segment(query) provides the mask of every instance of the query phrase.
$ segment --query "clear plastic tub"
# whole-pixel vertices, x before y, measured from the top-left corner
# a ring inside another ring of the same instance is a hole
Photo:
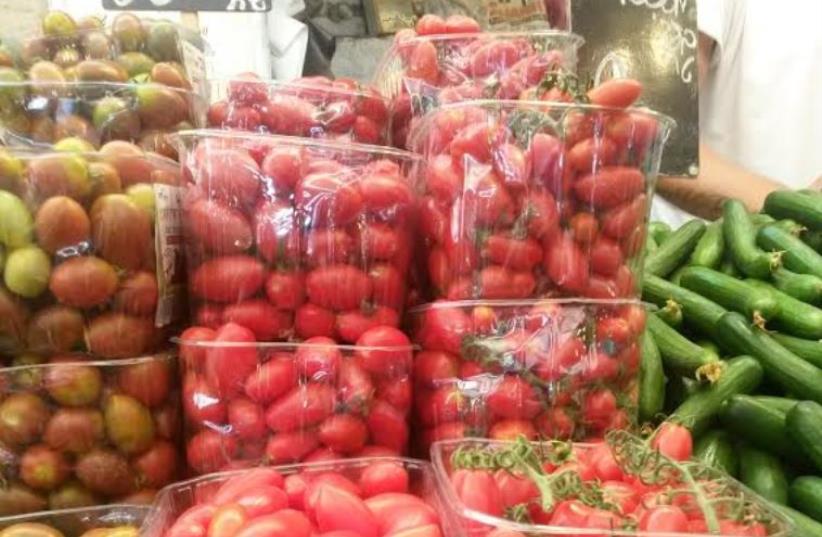
[[[640,358],[639,338],[645,323],[645,308],[637,301],[575,300],[549,300],[437,302],[410,310],[413,342],[421,348],[414,357],[414,386],[416,437],[415,452],[425,457],[432,442],[450,438],[481,437],[503,440],[522,435],[532,440],[539,438],[584,439],[601,438],[606,430],[626,428],[636,421],[636,388]]]
[[[49,80],[56,76],[61,80],[142,82],[150,80],[185,89],[197,88],[205,76],[205,60],[211,53],[209,46],[198,33],[170,21],[139,17],[132,13],[119,13],[107,22],[97,17],[87,17],[79,21],[62,12],[49,12],[42,20],[41,33],[19,40],[4,38],[0,53],[5,65],[17,67],[35,81]]]
[[[81,150],[94,150],[111,141],[120,140],[139,144],[143,149],[176,159],[178,153],[168,140],[169,134],[181,129],[203,126],[205,120],[206,104],[204,99],[191,91],[151,82],[137,84],[116,82],[54,82],[4,81],[0,82],[0,139],[6,146],[29,146],[39,148],[48,148],[66,138],[74,140],[71,147]]]
[[[385,97],[391,101],[391,128],[392,144],[405,148],[412,117],[419,117],[441,105],[471,99],[518,99],[539,87],[547,73],[560,69],[575,73],[577,62],[577,51],[584,41],[579,35],[554,30],[524,32],[490,32],[467,34],[417,35],[400,33],[378,67],[373,81]]]
[[[104,358],[136,357],[162,348],[168,340],[165,331],[182,315],[184,290],[179,209],[181,194],[178,163],[148,154],[127,142],[111,142],[95,153],[55,152],[41,153],[0,148],[0,266],[3,275],[0,285],[0,358],[33,353],[44,359],[65,352],[83,350]]]
[[[127,505],[126,504],[56,510],[22,515],[0,517],[0,531],[6,531],[8,536],[41,535],[45,537],[105,537],[117,535],[119,537],[137,537],[139,529],[149,513],[149,506]],[[100,531],[106,529],[112,530],[112,532]],[[38,525],[32,528],[32,524]]]
[[[663,146],[672,125],[671,119],[649,111],[547,102],[472,100],[440,107],[423,118],[413,132],[411,146],[423,156],[418,174],[424,184],[419,216],[424,255],[418,260],[427,279],[428,299],[505,299],[539,297],[638,298],[649,207],[655,185]]]
[[[443,512],[430,464],[425,462],[406,458],[380,457],[273,467],[285,480],[283,488],[288,496],[288,509],[302,512],[305,508],[303,501],[305,485],[322,476],[329,482],[339,484],[339,480],[327,479],[330,474],[336,474],[348,479],[364,497],[375,498],[382,491],[385,498],[393,497],[395,505],[404,507],[407,516],[404,529],[409,530],[413,527],[432,525],[424,535],[434,537],[451,534],[441,531],[437,520]],[[256,470],[242,470],[209,475],[172,485],[166,488],[159,494],[153,510],[141,530],[141,535],[145,537],[159,537],[167,535],[178,535],[180,530],[175,528],[175,522],[185,520],[184,528],[201,526],[207,528],[212,518],[203,504],[221,504],[213,500],[221,486],[227,483],[238,491],[230,497],[242,497],[242,481],[264,493],[272,479],[255,478],[255,474],[261,470],[268,473],[270,468]],[[368,485],[369,477],[364,474],[374,465],[402,467],[407,477],[407,485],[378,490]],[[389,526],[383,529],[390,530],[391,521],[374,511],[380,523]],[[300,527],[293,525],[291,536],[304,537]],[[369,517],[365,513],[344,512],[350,517]],[[191,517],[199,505],[204,516]],[[406,494],[421,499],[426,505],[406,496]],[[220,495],[228,496],[224,489]],[[313,514],[306,512],[313,519]]]
[[[301,78],[290,82],[263,81],[250,73],[226,80],[210,80],[211,94],[208,121],[208,127],[233,129],[254,132],[339,140],[386,146],[388,130],[388,104],[377,90],[360,84],[352,79],[331,80],[324,77]]]
[[[286,464],[363,456],[406,453],[410,430],[412,348],[405,337],[395,329],[388,329],[395,340],[405,341],[406,346],[341,346],[326,338],[313,338],[302,344],[235,342],[244,332],[238,325],[227,325],[210,334],[201,328],[187,330],[177,342],[180,348],[183,397],[188,465],[193,475],[261,464]],[[379,338],[384,329],[376,328]]]
[[[189,274],[189,293],[195,324],[211,326],[245,317],[244,312],[264,310],[277,323],[254,331],[257,341],[273,341],[325,336],[349,343],[356,342],[365,327],[387,324],[397,326],[405,302],[412,235],[416,214],[417,184],[410,170],[418,156],[390,148],[333,141],[213,130],[183,132],[179,136],[183,166],[188,181],[183,213]]]
[[[180,476],[177,447],[179,440],[179,394],[176,381],[176,360],[172,353],[115,361],[94,361],[83,355],[64,354],[46,363],[0,369],[0,453],[2,457],[4,485],[0,490],[0,515],[95,505],[105,503],[149,503],[156,491]]]
[[[499,534],[508,537],[540,536],[591,537],[699,537],[742,535],[761,535],[767,537],[787,537],[792,534],[792,523],[770,507],[767,501],[724,473],[697,462],[674,462],[659,455],[638,437],[622,432],[611,437],[620,447],[616,454],[603,456],[603,446],[557,442],[503,442],[474,439],[437,442],[432,449],[432,462],[438,486],[454,537],[482,537]],[[654,510],[662,511],[670,523],[687,525],[688,531],[648,531],[640,529]],[[546,468],[544,473],[532,468],[526,478],[520,463],[524,460]],[[535,479],[554,494],[553,499],[539,493]],[[468,506],[459,489],[475,492]],[[563,473],[557,469],[564,470],[566,488],[551,478]],[[608,465],[595,466],[593,458],[608,459]],[[716,532],[709,531],[711,516],[716,518]],[[632,471],[637,461],[641,462],[642,474]],[[501,486],[514,493],[499,497]],[[603,479],[599,476],[608,472],[619,478]],[[488,500],[495,491],[500,501]],[[469,490],[469,479],[477,486]],[[456,472],[465,472],[454,480]],[[523,503],[511,504],[520,498]]]

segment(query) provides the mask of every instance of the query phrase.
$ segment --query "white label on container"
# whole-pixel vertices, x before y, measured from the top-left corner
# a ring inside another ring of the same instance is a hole
[[[182,53],[184,66],[190,81],[195,92],[208,99],[207,90],[207,81],[206,64],[204,52],[194,45],[186,40],[182,40]]]
[[[181,210],[183,189],[179,187],[162,184],[154,184],[155,206],[155,241],[156,277],[158,284],[158,303],[154,323],[159,327],[169,325],[180,317],[184,304],[185,280]]]

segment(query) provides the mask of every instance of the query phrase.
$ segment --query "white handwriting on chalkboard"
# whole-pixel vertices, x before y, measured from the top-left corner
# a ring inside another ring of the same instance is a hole
[[[694,68],[696,61],[696,52],[698,40],[696,32],[692,29],[684,27],[675,20],[661,18],[656,21],[660,25],[665,36],[664,40],[670,44],[670,52],[673,57],[672,59],[682,81],[687,84],[693,81],[694,75]]]
[[[622,7],[629,3],[635,6],[642,7],[646,7],[653,10],[659,10],[668,15],[672,15],[676,16],[687,11],[689,2],[691,0],[620,0]]]

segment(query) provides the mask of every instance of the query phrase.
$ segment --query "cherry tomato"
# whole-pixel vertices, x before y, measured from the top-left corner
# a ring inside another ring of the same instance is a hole
[[[682,426],[669,422],[665,422],[660,427],[654,436],[651,445],[658,450],[664,455],[678,461],[685,461],[691,458],[693,450],[693,439],[689,430]]]
[[[237,537],[310,537],[312,533],[312,525],[308,518],[301,512],[289,509],[283,509],[275,513],[259,517],[251,521],[234,536]]]
[[[318,489],[314,506],[318,529],[323,532],[339,530],[348,530],[356,532],[363,537],[379,537],[377,519],[359,497],[347,491],[331,485],[323,484]]]
[[[646,531],[678,533],[688,531],[688,519],[684,512],[677,507],[669,505],[660,505],[647,510],[642,515],[639,522],[639,529]]]
[[[315,383],[310,383],[296,387],[276,401],[267,409],[265,417],[266,423],[271,430],[277,432],[289,432],[317,425],[332,414],[335,400],[335,391],[331,386]]]
[[[409,488],[409,477],[408,473],[402,465],[392,462],[375,462],[366,467],[363,471],[360,477],[359,482],[363,497],[368,498],[385,493],[407,493]]]

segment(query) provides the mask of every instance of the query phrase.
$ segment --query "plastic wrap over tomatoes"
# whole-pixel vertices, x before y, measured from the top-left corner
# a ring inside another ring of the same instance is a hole
[[[181,135],[185,148],[184,163],[188,181],[184,210],[190,293],[195,324],[215,327],[224,322],[234,322],[252,329],[257,341],[300,339],[322,336],[354,344],[363,332],[375,326],[397,326],[405,300],[417,195],[410,167],[416,156],[398,150],[347,143],[221,131],[192,131]]]
[[[689,452],[678,458],[657,447],[657,436],[674,434],[682,440],[691,440],[687,429],[671,424],[666,424],[650,438],[643,439],[622,431],[610,432],[604,442],[584,444],[557,441],[529,442],[521,438],[515,441],[501,442],[474,439],[437,442],[432,449],[432,462],[443,500],[444,514],[465,537],[596,536],[652,537],[665,535],[786,537],[792,534],[792,524],[764,499],[723,472],[689,459]],[[686,436],[681,435],[675,428],[682,429]]]
[[[175,356],[166,354],[113,361],[89,361],[86,357],[68,354],[56,356],[44,364],[0,369],[0,454],[3,471],[3,486],[0,490],[0,515],[79,507],[105,503],[150,503],[156,491],[179,477],[178,451],[180,418]]]
[[[208,126],[246,131],[316,138],[336,139],[369,144],[384,145],[387,141],[389,113],[387,103],[376,89],[362,85],[352,79],[342,78],[332,80],[325,77],[307,77],[288,82],[265,81],[252,73],[246,73],[225,81],[211,81],[212,102],[208,114]]]
[[[560,69],[575,72],[577,61],[577,50],[584,42],[580,36],[562,31],[542,30],[523,32],[480,32],[478,23],[465,17],[453,17],[441,22],[428,18],[420,19],[416,29],[397,32],[392,48],[386,54],[377,70],[374,83],[390,101],[392,144],[405,148],[412,117],[419,117],[441,105],[471,99],[487,98],[518,99],[541,86],[549,73]]]
[[[133,144],[117,141],[108,143],[97,153],[59,152],[39,153],[0,149],[0,309],[0,360],[7,359],[14,365],[40,363],[59,353],[82,350],[107,359],[135,357],[161,349],[167,342],[167,330],[182,314],[184,286],[182,239],[179,210],[182,196],[178,163],[146,153]]]
[[[645,312],[641,303],[630,301],[487,301],[437,302],[412,310],[413,342],[421,348],[414,356],[414,389],[416,430],[415,449],[425,456],[432,442],[448,438],[480,437],[496,439],[512,439],[522,435],[529,439],[543,438],[578,439],[601,438],[606,430],[626,428],[635,421],[636,391],[640,354],[638,341],[645,325]]]
[[[149,513],[149,506],[120,505],[69,508],[0,518],[0,534],[6,537],[139,537],[139,528]]]
[[[444,537],[440,519],[441,508],[430,465],[425,462],[401,458],[382,457],[281,467],[252,469],[205,476],[168,487],[159,495],[156,507],[140,531],[146,537],[178,537],[196,535],[219,537],[239,536],[292,537]]]
[[[204,327],[192,327],[182,333],[179,342],[182,361],[183,407],[186,422],[188,464],[194,475],[262,463],[281,464],[383,454],[402,454],[406,452],[409,435],[408,418],[412,404],[411,375],[412,348],[407,337],[396,328],[385,326],[371,328],[362,334],[355,345],[343,346],[326,337],[317,336],[300,343],[256,343],[253,331],[235,323],[228,323],[214,330]]]
[[[419,175],[424,185],[419,211],[420,233],[424,246],[418,259],[426,276],[430,299],[491,299],[565,296],[603,299],[639,297],[638,285],[649,207],[662,150],[670,125],[666,117],[638,110],[546,102],[504,101],[469,101],[445,106],[427,115],[413,133],[413,147],[423,155]]]

